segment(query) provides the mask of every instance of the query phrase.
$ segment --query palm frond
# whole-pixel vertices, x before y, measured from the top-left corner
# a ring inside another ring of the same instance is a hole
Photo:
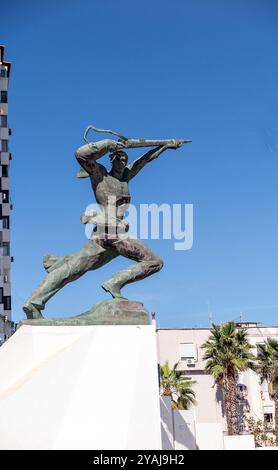
[[[189,405],[195,403],[195,393],[192,387],[196,382],[189,377],[185,377],[183,371],[177,370],[179,363],[174,364],[173,368],[171,368],[167,360],[160,368],[160,380],[161,394],[166,396],[170,396],[172,400],[172,404],[173,408],[180,409],[187,409]],[[177,398],[173,399],[175,395]]]

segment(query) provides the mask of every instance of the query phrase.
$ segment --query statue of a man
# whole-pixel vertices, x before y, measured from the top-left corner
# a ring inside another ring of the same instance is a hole
[[[113,298],[122,298],[121,289],[127,284],[144,278],[160,270],[163,266],[163,261],[143,243],[127,235],[128,227],[123,218],[130,202],[129,181],[147,164],[159,156],[167,149],[176,149],[182,145],[182,141],[175,140],[167,141],[161,145],[149,151],[139,158],[128,165],[128,154],[122,149],[129,146],[123,141],[116,141],[107,139],[82,146],[76,151],[75,155],[82,168],[80,176],[85,175],[90,177],[92,188],[97,202],[101,210],[99,215],[90,217],[83,217],[83,222],[92,221],[96,226],[88,243],[78,252],[63,257],[51,256],[44,257],[44,266],[48,274],[23,307],[28,319],[42,318],[41,310],[43,310],[47,301],[68,283],[77,279],[87,272],[98,268],[120,255],[137,262],[136,263],[114,275],[102,285],[103,289],[111,294]],[[109,152],[112,165],[110,171],[97,161]]]

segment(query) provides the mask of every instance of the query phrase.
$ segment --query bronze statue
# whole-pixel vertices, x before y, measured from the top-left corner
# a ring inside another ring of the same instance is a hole
[[[44,257],[44,266],[48,274],[23,307],[28,319],[36,319],[43,318],[41,312],[45,307],[47,301],[68,283],[74,281],[87,272],[98,268],[120,255],[137,262],[113,276],[102,285],[103,289],[108,292],[116,299],[123,299],[121,289],[127,284],[142,279],[160,270],[164,262],[144,244],[140,241],[128,235],[128,225],[123,219],[131,199],[128,184],[146,164],[152,161],[168,149],[177,149],[189,140],[160,140],[129,139],[114,132],[99,129],[89,126],[84,134],[84,138],[87,143],[75,152],[76,159],[81,166],[81,170],[77,176],[81,178],[90,177],[92,187],[96,200],[100,207],[100,214],[85,214],[82,218],[83,223],[94,223],[95,227],[90,240],[80,251],[69,255],[60,257],[49,255]],[[105,132],[117,135],[121,139],[117,140],[107,139],[91,143],[87,142],[87,135],[90,129],[100,132]],[[128,165],[128,157],[124,149],[137,147],[155,147]],[[110,153],[111,169],[109,171],[97,161],[107,153]]]

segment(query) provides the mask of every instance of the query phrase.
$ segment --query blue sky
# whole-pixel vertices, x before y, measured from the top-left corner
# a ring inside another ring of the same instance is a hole
[[[169,152],[148,166],[131,184],[133,203],[194,203],[194,245],[190,251],[175,251],[170,240],[150,240],[148,245],[164,259],[165,267],[159,274],[125,288],[124,292],[129,298],[141,300],[150,311],[155,311],[160,327],[207,326],[210,310],[216,322],[239,318],[241,311],[245,320],[277,324],[278,300],[278,232],[277,209],[278,137],[278,97],[277,28],[278,6],[276,1],[156,0],[127,1],[67,0],[20,1],[12,0],[1,5],[1,43],[6,46],[6,59],[13,62],[9,98],[9,124],[14,131],[9,145],[13,155],[10,173],[14,208],[11,219],[13,264],[12,269],[13,316],[16,321],[24,317],[21,306],[43,277],[42,256],[47,253],[66,254],[77,250],[87,242],[79,218],[87,204],[93,201],[88,180],[76,180],[75,149],[82,144],[82,132],[89,123],[105,128],[111,128],[132,137],[167,138],[192,138],[193,143],[175,152]],[[67,286],[46,305],[45,316],[66,316],[83,312],[97,301],[108,298],[99,285],[111,275],[130,264],[129,260],[118,258],[100,270],[87,274],[78,281]]]

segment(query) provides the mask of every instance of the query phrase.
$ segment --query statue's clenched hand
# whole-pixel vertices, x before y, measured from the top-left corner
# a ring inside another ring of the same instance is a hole
[[[175,149],[176,149],[180,148],[183,144],[184,143],[179,140],[177,140],[173,139],[173,140],[166,144],[165,145],[166,148]]]
[[[114,152],[121,149],[125,148],[125,146],[124,142],[120,141],[108,140],[108,151]]]

